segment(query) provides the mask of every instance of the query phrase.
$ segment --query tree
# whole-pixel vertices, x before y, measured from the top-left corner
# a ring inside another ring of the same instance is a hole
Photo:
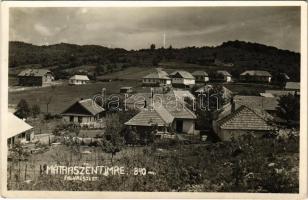
[[[49,106],[52,101],[55,88],[55,86],[51,86],[51,92],[50,93],[51,95],[47,97],[46,104],[46,111],[48,115],[49,112]]]
[[[31,113],[34,118],[35,118],[39,115],[41,111],[40,110],[40,106],[36,104],[32,106],[31,109]]]
[[[287,81],[286,75],[284,73],[280,73],[276,72],[277,73],[273,73],[272,82],[273,84],[277,85],[281,88],[283,88],[285,85]]]
[[[150,47],[151,50],[155,50],[156,47],[155,44],[151,44]]]
[[[293,122],[298,122],[300,117],[300,97],[297,95],[288,94],[288,95],[280,97],[280,98],[278,101],[278,109],[277,107],[278,116],[286,120],[288,123]]]
[[[116,154],[118,152],[121,150],[123,145],[124,145],[124,141],[122,136],[120,134],[122,128],[122,124],[120,123],[119,116],[118,114],[111,114],[106,117],[106,130],[103,139],[101,143],[102,150],[107,153],[110,153],[111,155],[111,161],[113,164],[113,158]]]
[[[24,118],[28,118],[29,117],[31,112],[30,111],[29,105],[28,104],[26,100],[25,99],[21,99],[17,106],[16,116],[17,116],[22,119]]]

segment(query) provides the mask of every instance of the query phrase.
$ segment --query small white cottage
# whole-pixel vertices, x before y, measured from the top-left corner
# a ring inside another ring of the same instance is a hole
[[[87,75],[76,75],[72,76],[69,80],[69,84],[72,85],[76,85],[87,84],[89,81],[89,79]]]
[[[33,127],[31,126],[21,119],[20,119],[13,114],[12,113],[8,113],[8,127],[6,135],[7,135],[7,143],[9,148],[13,147],[14,144],[18,141],[22,143],[27,143],[32,141],[34,137],[34,134]]]

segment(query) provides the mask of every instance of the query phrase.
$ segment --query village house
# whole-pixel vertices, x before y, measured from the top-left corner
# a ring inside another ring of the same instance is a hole
[[[78,85],[87,84],[89,81],[89,79],[87,75],[73,75],[73,76],[69,78],[69,84],[72,85]]]
[[[128,86],[124,87],[121,87],[120,89],[120,93],[125,93],[123,94],[128,93],[132,93],[133,92],[133,88]]]
[[[287,90],[299,92],[300,90],[300,82],[287,82],[285,88],[285,90]]]
[[[261,70],[248,70],[240,74],[240,80],[244,82],[261,82],[270,83],[271,81],[272,76],[271,75],[269,72]]]
[[[214,89],[213,85],[206,85],[201,87],[195,91],[196,95],[198,95],[199,96],[204,94],[205,95],[209,93],[210,91]],[[227,88],[223,86],[221,87],[222,97],[224,100],[228,100],[232,97],[233,93],[232,91]],[[213,95],[215,95],[214,93]]]
[[[172,84],[173,86],[182,87],[193,87],[191,86],[195,85],[195,77],[190,73],[186,71],[174,71],[174,72],[170,74],[170,76],[172,79]]]
[[[32,141],[33,141],[34,135],[33,127],[21,119],[20,119],[13,114],[12,113],[8,113],[7,118],[7,126],[8,126],[6,135],[7,137],[7,143],[9,148],[13,147],[14,143],[15,145],[17,141],[21,143],[22,144],[28,143]]]
[[[164,104],[166,105],[157,104],[153,105],[143,109],[135,116],[125,123],[125,125],[135,127],[137,131],[143,133],[147,131],[150,131],[152,126],[157,126],[159,133],[179,133],[194,134],[198,132],[195,129],[195,125],[196,115],[185,106],[182,104],[178,106],[174,105]]]
[[[233,102],[225,106],[224,111],[219,115],[217,119],[213,120],[213,129],[214,131],[222,141],[229,141],[233,139],[237,139],[241,136],[248,134],[252,134],[257,137],[261,137],[265,134],[269,133],[275,128],[271,125],[272,123],[273,117],[264,110],[256,109],[242,105],[236,106],[234,102]]]
[[[209,77],[207,73],[204,71],[195,71],[191,74],[195,77],[196,82],[203,83],[205,83],[209,81]]]
[[[196,99],[194,95],[190,92],[186,90],[177,89],[173,89],[167,93],[157,93],[153,91],[152,92],[144,93],[136,93],[129,96],[124,101],[126,109],[131,109],[138,110],[149,107],[156,103],[162,104],[166,104],[174,102],[184,103],[185,104],[186,99],[190,99],[188,100],[193,101]]]
[[[90,99],[81,99],[70,106],[63,112],[61,114],[65,122],[76,123],[80,124],[83,127],[98,128],[101,126],[102,118],[104,117],[105,113],[105,109],[98,105],[94,100]]]
[[[221,82],[219,81],[226,82],[231,82],[232,80],[232,76],[228,71],[224,70],[218,70],[217,72],[216,70],[216,74],[215,72],[213,77],[211,77],[209,78],[214,80],[212,81],[217,81]]]
[[[237,95],[233,97],[233,100],[236,104],[241,105],[247,106],[247,107],[261,110],[265,111],[272,115],[273,115],[276,113],[278,105],[278,98],[274,97],[253,96],[238,95]]]
[[[49,85],[54,81],[54,77],[51,71],[46,69],[28,69],[21,71],[18,75],[19,86],[44,86]]]
[[[142,81],[143,85],[148,86],[170,86],[171,84],[171,79],[168,74],[168,73],[164,71],[160,68],[157,68],[156,71],[145,76],[144,76]]]

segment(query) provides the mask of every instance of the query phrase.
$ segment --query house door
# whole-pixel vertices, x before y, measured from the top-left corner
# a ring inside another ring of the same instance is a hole
[[[176,132],[182,132],[183,130],[183,120],[177,120],[176,123]]]
[[[28,133],[26,135],[26,141],[30,141],[31,139],[31,135],[32,134]]]

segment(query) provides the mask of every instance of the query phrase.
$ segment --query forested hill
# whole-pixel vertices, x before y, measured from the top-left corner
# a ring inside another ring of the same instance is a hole
[[[215,66],[228,69],[232,72],[237,74],[247,69],[252,69],[267,70],[273,73],[278,72],[286,72],[294,81],[298,81],[300,77],[300,54],[286,50],[281,50],[277,48],[261,44],[239,41],[229,41],[215,47],[189,47],[178,49],[170,47],[166,48],[157,48],[153,45],[147,49],[143,49],[135,51],[129,51],[119,48],[113,49],[96,45],[79,45],[63,43],[45,46],[38,46],[22,42],[10,42],[9,49],[9,66],[16,69],[25,65],[35,65],[43,68],[48,67],[57,70],[70,68],[78,66],[88,65],[99,66],[101,65],[121,63],[128,67],[132,66],[149,67],[155,66],[162,62],[172,62],[197,64],[203,66]]]

